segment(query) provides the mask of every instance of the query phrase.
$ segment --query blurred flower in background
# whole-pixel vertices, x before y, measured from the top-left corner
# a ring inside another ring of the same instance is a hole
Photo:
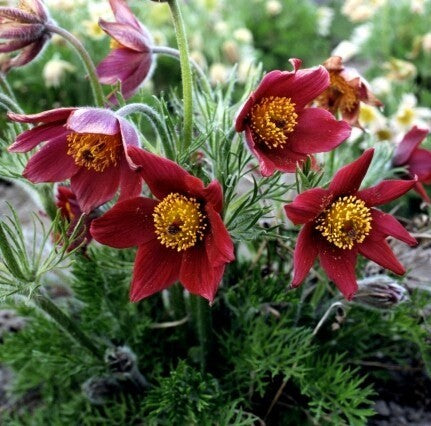
[[[72,73],[76,71],[76,67],[69,62],[58,58],[53,58],[46,63],[43,69],[43,79],[44,77],[46,87],[59,87],[65,78],[67,73]]]

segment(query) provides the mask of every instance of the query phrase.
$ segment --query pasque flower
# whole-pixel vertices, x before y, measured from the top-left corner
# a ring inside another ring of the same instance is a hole
[[[298,59],[289,59],[294,68],[294,72],[273,71],[265,75],[257,89],[251,95],[237,116],[235,128],[237,132],[245,132],[245,138],[250,149],[259,161],[261,173],[265,176],[269,176],[276,170],[287,172],[295,172],[297,163],[302,163],[310,154],[330,151],[342,143],[350,134],[350,126],[342,121],[336,121],[332,114],[320,108],[307,108],[306,106],[325,90],[329,84],[328,72],[321,66],[310,69],[299,70],[302,62]]]
[[[226,264],[234,259],[233,244],[220,216],[222,205],[222,191],[218,181],[212,181],[206,188],[201,180],[191,175],[175,163],[133,146],[127,150],[133,161],[141,166],[141,173],[155,198],[137,197],[117,203],[113,208],[92,223],[91,232],[95,240],[110,247],[123,248],[138,246],[130,294],[131,301],[138,301],[168,287],[178,280],[190,292],[212,301],[222,278]]]
[[[387,180],[369,188],[359,190],[360,185],[368,169],[374,153],[373,149],[369,149],[358,159],[340,169],[335,175],[328,188],[313,188],[298,195],[293,202],[285,206],[285,211],[289,219],[295,224],[304,224],[299,234],[294,253],[294,274],[292,286],[297,287],[302,283],[318,256],[322,268],[347,299],[351,299],[358,289],[355,274],[355,266],[358,253],[399,275],[405,274],[405,269],[396,258],[386,240],[386,236],[391,236],[410,245],[415,245],[416,241],[394,217],[375,208],[375,207],[389,202],[401,196],[415,185],[415,180]]]
[[[393,159],[393,166],[406,166],[412,176],[416,175],[418,180],[415,185],[414,188],[427,203],[431,203],[431,201],[423,185],[424,184],[431,184],[431,151],[423,148],[419,148],[419,146],[429,133],[428,129],[421,128],[414,126],[404,137],[396,149]]]
[[[24,115],[12,113],[7,114],[12,121],[39,124],[35,127],[22,133],[8,149],[13,152],[28,152],[43,142],[46,142],[38,152],[32,156],[22,174],[33,183],[48,182],[61,182],[70,178],[71,188],[77,198],[80,208],[86,213],[113,198],[120,186],[120,199],[136,196],[141,192],[142,180],[135,165],[126,153],[126,146],[139,146],[138,134],[128,121],[109,110],[98,108],[59,108],[32,115]]]
[[[93,219],[97,217],[96,211],[91,212],[90,214],[83,217],[82,222],[80,222],[83,213],[77,201],[76,196],[70,188],[70,187],[59,185],[57,188],[56,205],[59,209],[62,217],[69,225],[67,233],[70,237],[75,231],[76,238],[68,248],[68,250],[72,250],[85,242],[85,246],[91,242],[92,238],[90,231],[90,225]],[[82,225],[79,229],[75,229],[78,225]],[[62,242],[57,239],[58,242]]]
[[[99,22],[100,27],[112,38],[111,43],[112,50],[109,54],[97,67],[98,76],[101,83],[111,85],[121,81],[121,92],[124,98],[129,98],[136,93],[139,87],[151,73],[151,70],[154,62],[151,49],[152,41],[151,35],[143,25],[137,20],[124,0],[109,0],[116,22],[108,22],[101,19]],[[111,101],[115,101],[115,97],[111,97]]]
[[[364,79],[359,74],[354,68],[345,68],[341,57],[337,56],[332,56],[323,63],[324,67],[328,70],[330,77],[330,85],[317,99],[317,104],[334,114],[340,113],[343,120],[347,121],[351,126],[361,127],[358,120],[360,111],[360,102],[374,106],[382,106],[383,104],[373,95]]]
[[[18,8],[6,7],[0,7],[0,40],[0,53],[11,53],[20,50],[20,53],[16,57],[11,57],[3,63],[1,72],[8,72],[11,68],[22,66],[28,63],[38,55],[51,36],[50,32],[46,27],[50,22],[50,17],[42,1],[38,0],[21,0],[19,4]]]

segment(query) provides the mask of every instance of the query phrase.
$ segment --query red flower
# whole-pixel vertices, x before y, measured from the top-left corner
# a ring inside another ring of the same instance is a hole
[[[318,105],[335,115],[339,112],[344,120],[353,126],[361,127],[358,121],[360,110],[360,102],[375,106],[382,106],[383,104],[373,94],[369,89],[367,83],[358,73],[354,68],[344,68],[342,58],[338,56],[332,56],[323,63],[324,67],[328,70],[330,77],[330,85],[317,99]]]
[[[157,156],[137,148],[131,147],[127,151],[134,162],[142,166],[141,173],[155,198],[136,197],[116,204],[113,208],[92,223],[91,232],[95,240],[112,247],[123,248],[138,246],[130,294],[131,301],[138,301],[168,287],[179,280],[190,293],[198,294],[212,302],[226,265],[234,259],[232,241],[222,221],[220,214],[222,207],[222,191],[219,183],[213,180],[206,188],[200,179],[192,176],[172,161]]]
[[[154,63],[152,51],[152,39],[150,34],[146,28],[136,19],[125,0],[109,0],[113,12],[115,16],[116,22],[107,22],[101,19],[99,22],[100,27],[111,37],[111,51],[107,57],[98,65],[97,70],[99,81],[103,84],[114,84],[121,81],[121,93],[126,100],[135,94],[143,83],[151,74]],[[110,100],[115,103],[117,102],[116,97],[111,95]]]
[[[293,202],[285,206],[285,211],[289,219],[295,224],[304,224],[299,234],[294,254],[294,275],[292,283],[293,288],[299,286],[305,278],[317,257],[319,257],[320,265],[346,298],[350,300],[357,291],[357,284],[355,274],[355,266],[358,253],[401,276],[405,270],[396,258],[386,240],[388,235],[414,246],[417,242],[394,217],[373,207],[387,203],[401,196],[415,185],[415,180],[390,180],[384,181],[373,187],[359,190],[360,185],[368,169],[374,153],[374,149],[369,149],[357,160],[345,166],[338,171],[327,189],[313,188],[298,195]]]
[[[70,188],[65,186],[57,186],[57,198],[56,205],[60,210],[61,216],[70,224],[67,232],[69,236],[74,232],[76,227],[78,224],[83,213],[77,201],[76,196]],[[94,211],[85,216],[81,225],[84,227],[79,230],[77,237],[67,250],[72,250],[80,245],[85,241],[85,246],[91,242],[92,238],[90,231],[90,225],[96,216]]]
[[[125,119],[106,109],[98,108],[60,108],[32,115],[8,113],[8,117],[13,121],[29,123],[43,123],[22,133],[8,149],[13,152],[28,152],[43,142],[47,142],[29,161],[22,175],[33,183],[48,182],[61,182],[70,178],[72,190],[76,196],[82,210],[87,214],[96,207],[112,199],[120,186],[120,199],[126,199],[137,195],[141,192],[142,182],[140,175],[136,172],[136,167],[127,155],[125,150],[127,146],[139,146],[138,136],[135,130]]]
[[[416,175],[418,181],[415,185],[414,188],[427,203],[431,203],[431,201],[423,185],[423,184],[431,184],[431,151],[419,147],[420,144],[429,133],[429,129],[422,129],[414,126],[404,137],[398,146],[393,157],[393,166],[406,166],[412,176]]]
[[[302,61],[298,59],[289,59],[294,68],[293,72],[272,71],[265,76],[256,91],[252,93],[240,112],[236,120],[236,132],[245,132],[245,138],[250,149],[259,161],[262,175],[269,176],[276,170],[287,172],[295,172],[297,163],[302,163],[310,154],[330,151],[342,143],[350,134],[351,128],[346,122],[338,121],[328,112],[319,108],[306,108],[306,106],[325,90],[329,84],[328,72],[321,66],[313,69],[298,70]]]

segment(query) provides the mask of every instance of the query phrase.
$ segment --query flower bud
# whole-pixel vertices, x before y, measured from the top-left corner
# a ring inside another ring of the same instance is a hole
[[[279,0],[269,0],[266,4],[266,9],[267,13],[271,16],[275,16],[281,13],[283,7]]]
[[[61,59],[53,58],[44,65],[43,71],[43,75],[45,82],[46,87],[59,87],[64,79],[67,72],[71,72],[75,71],[75,67],[70,63]]]
[[[388,309],[394,307],[403,301],[408,297],[406,289],[398,284],[392,279],[385,275],[376,275],[358,281],[358,290],[353,299],[353,301],[364,305],[382,309]]]

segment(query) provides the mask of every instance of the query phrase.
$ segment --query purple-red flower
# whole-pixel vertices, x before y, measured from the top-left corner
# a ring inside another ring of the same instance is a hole
[[[340,113],[343,119],[352,126],[361,127],[358,121],[360,110],[360,102],[374,106],[382,106],[381,101],[375,97],[368,87],[366,82],[354,68],[345,68],[341,57],[337,56],[332,56],[323,63],[324,67],[328,70],[330,77],[330,85],[316,100],[318,105],[334,114]]]
[[[394,217],[375,208],[396,199],[415,186],[415,180],[386,180],[373,187],[359,190],[360,185],[368,169],[374,153],[374,149],[369,149],[358,159],[340,169],[335,175],[328,188],[314,188],[297,195],[293,202],[285,206],[285,211],[289,219],[295,224],[304,224],[298,236],[294,254],[294,274],[292,286],[297,287],[302,283],[312,266],[315,259],[319,256],[320,265],[346,298],[350,300],[358,289],[355,273],[355,266],[358,253],[399,275],[405,274],[405,269],[396,258],[386,240],[386,236],[391,236],[410,245],[415,245],[416,241]]]
[[[350,134],[351,130],[349,125],[342,121],[337,121],[329,112],[319,108],[307,108],[306,106],[325,90],[329,84],[328,72],[321,66],[316,68],[300,70],[301,60],[297,59],[289,59],[294,68],[294,72],[273,71],[266,74],[255,92],[253,92],[241,110],[236,120],[236,132],[245,132],[245,138],[250,149],[259,161],[262,175],[269,176],[276,170],[287,172],[295,172],[297,163],[302,163],[310,154],[330,151],[342,143]]]
[[[116,20],[116,22],[107,22],[101,19],[99,22],[100,27],[112,38],[111,43],[112,50],[109,54],[97,67],[98,76],[101,83],[111,85],[121,82],[121,93],[125,99],[129,98],[135,94],[141,85],[151,73],[151,70],[154,62],[151,48],[152,44],[152,39],[150,34],[146,28],[137,20],[124,0],[109,0]],[[115,97],[111,96],[111,101],[115,101]]]
[[[51,34],[47,27],[50,22],[50,17],[42,1],[38,0],[21,0],[18,8],[4,7],[0,7],[0,38],[2,41],[0,44],[0,53],[11,53],[20,50],[20,52],[17,56],[8,58],[2,65],[1,72],[6,72],[15,67],[19,67],[28,63],[32,60],[40,53],[44,46],[51,36]]]
[[[84,213],[82,211],[78,204],[76,196],[70,188],[62,185],[57,187],[57,196],[56,205],[59,209],[62,217],[69,225],[67,232],[68,236],[71,236],[75,231],[76,237],[72,243],[68,248],[69,251],[74,249],[83,243],[86,247],[91,242],[92,238],[90,231],[90,227],[91,223],[97,216],[96,212],[94,211],[89,214],[84,216],[81,224],[80,220]],[[55,241],[61,243],[61,239],[58,235]],[[81,226],[78,230],[76,228],[79,223]]]
[[[70,178],[72,190],[76,195],[80,208],[86,213],[113,198],[120,186],[120,199],[129,198],[141,193],[142,181],[135,165],[126,153],[127,146],[139,146],[138,135],[130,123],[110,110],[98,108],[60,108],[32,115],[24,115],[12,113],[7,114],[12,121],[39,124],[35,127],[22,133],[8,149],[13,152],[28,152],[41,143],[46,142],[38,152],[32,156],[22,175],[33,183],[48,182],[61,182]]]
[[[414,188],[427,203],[431,203],[431,201],[423,185],[424,184],[431,184],[431,151],[423,148],[419,148],[419,146],[429,133],[428,129],[419,128],[415,125],[404,137],[396,149],[393,159],[393,166],[406,166],[408,169],[411,176],[417,176],[417,181]]]
[[[130,293],[130,300],[138,301],[168,287],[179,280],[190,293],[198,294],[212,302],[224,272],[225,265],[234,259],[233,244],[220,216],[223,200],[221,187],[218,181],[212,181],[206,188],[201,180],[191,175],[175,163],[138,148],[131,147],[127,150],[134,162],[141,166],[141,173],[155,198],[137,197],[117,203],[113,208],[92,223],[91,232],[95,240],[112,247],[123,248],[138,246]]]

